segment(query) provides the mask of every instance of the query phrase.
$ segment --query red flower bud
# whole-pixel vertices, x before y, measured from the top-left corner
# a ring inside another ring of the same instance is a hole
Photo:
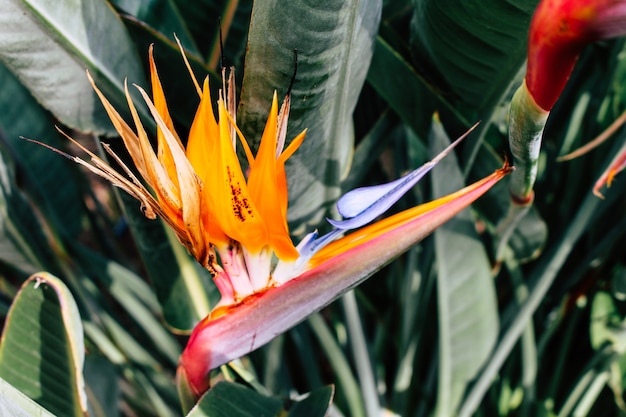
[[[548,111],[552,108],[562,91],[569,77],[580,52],[585,45],[600,39],[626,34],[626,0],[545,0],[540,2],[533,16],[529,34],[528,61],[526,84],[533,98],[542,109]]]

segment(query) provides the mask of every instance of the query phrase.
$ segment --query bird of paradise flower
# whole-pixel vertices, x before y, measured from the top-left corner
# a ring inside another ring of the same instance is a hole
[[[214,113],[207,77],[201,88],[183,52],[183,58],[201,100],[185,147],[174,129],[150,46],[149,52],[152,92],[152,100],[141,87],[137,86],[157,125],[157,150],[153,149],[125,84],[125,92],[136,130],[130,127],[87,75],[131,157],[136,170],[147,185],[104,143],[103,148],[122,168],[124,175],[68,136],[71,140],[90,156],[90,162],[54,149],[120,188],[138,200],[147,218],[161,217],[175,232],[180,241],[197,261],[210,271],[221,296],[220,302],[194,329],[180,360],[177,375],[183,408],[189,409],[209,387],[209,371],[248,353],[295,325],[374,273],[480,197],[512,169],[508,164],[487,177],[452,194],[407,210],[368,225],[389,208],[457,145],[467,134],[458,139],[431,161],[401,178],[384,185],[360,188],[347,193],[336,204],[344,220],[328,220],[334,229],[321,237],[314,230],[296,246],[292,243],[287,223],[288,193],[285,163],[305,139],[305,130],[285,145],[291,97],[287,95],[279,109],[275,92],[258,151],[254,155],[236,123],[234,78],[231,72],[227,79],[224,69],[222,86],[217,99],[217,120]],[[244,151],[250,169],[245,176],[236,154],[238,140]]]

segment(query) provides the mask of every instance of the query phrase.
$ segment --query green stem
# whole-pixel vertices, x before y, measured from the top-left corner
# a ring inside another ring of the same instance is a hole
[[[511,174],[509,187],[512,199],[519,204],[521,203],[531,204],[533,195],[533,189],[537,174],[537,169],[543,131],[549,112],[540,108],[533,100],[524,82],[513,96],[510,109],[509,144],[514,160],[515,171]]]
[[[381,414],[381,408],[376,387],[376,382],[367,346],[363,332],[361,321],[354,291],[349,291],[341,299],[344,310],[351,346],[357,374],[360,384],[361,394],[363,398],[367,415],[375,416]]]
[[[355,417],[365,417],[366,415],[364,406],[358,384],[352,373],[350,366],[342,351],[321,315],[319,313],[315,313],[308,318],[308,322],[323,350],[326,354],[332,367],[335,372],[337,379],[338,392],[342,391],[344,395],[351,415]]]

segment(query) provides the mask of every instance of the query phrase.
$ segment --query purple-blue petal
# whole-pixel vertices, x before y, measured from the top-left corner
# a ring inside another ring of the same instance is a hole
[[[368,187],[358,188],[347,193],[338,200],[337,205],[338,212],[346,219],[340,220],[327,219],[330,224],[340,230],[346,230],[358,228],[369,223],[385,212],[394,204],[434,167],[437,163],[452,151],[457,144],[461,141],[471,132],[473,128],[451,144],[433,159],[422,166],[401,178],[385,184]]]

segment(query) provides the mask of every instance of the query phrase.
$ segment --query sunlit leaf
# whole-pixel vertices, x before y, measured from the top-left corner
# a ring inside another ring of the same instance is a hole
[[[352,0],[329,0],[313,4],[300,0],[290,2],[288,7],[278,0],[255,2],[252,14],[238,122],[251,143],[258,143],[268,113],[272,95],[275,89],[283,96],[289,87],[291,78],[296,68],[294,50],[297,49],[298,65],[292,97],[288,139],[304,129],[308,129],[307,137],[301,147],[289,161],[287,172],[290,188],[289,221],[299,224],[320,222],[324,206],[335,201],[340,192],[339,182],[347,174],[353,150],[352,114],[369,66],[380,15],[381,2],[377,0],[360,1]]]
[[[11,384],[56,415],[68,416],[84,416],[87,410],[86,398],[82,373],[84,358],[83,332],[78,309],[72,296],[67,288],[58,278],[46,273],[40,273],[30,277],[23,285],[15,299],[7,318],[0,345],[0,377]]]
[[[5,0],[0,3],[0,59],[20,80],[44,107],[48,109],[65,125],[81,130],[101,134],[113,134],[114,130],[86,77],[85,70],[89,70],[97,83],[116,104],[124,103],[123,94],[123,80],[127,77],[130,81],[145,84],[139,61],[124,27],[119,18],[105,2],[97,1],[67,0],[52,2],[37,0]],[[104,42],[115,47],[102,47]]]
[[[0,378],[0,415],[15,417],[30,417],[34,416],[45,417],[53,417],[54,415],[29,398],[4,380]]]

